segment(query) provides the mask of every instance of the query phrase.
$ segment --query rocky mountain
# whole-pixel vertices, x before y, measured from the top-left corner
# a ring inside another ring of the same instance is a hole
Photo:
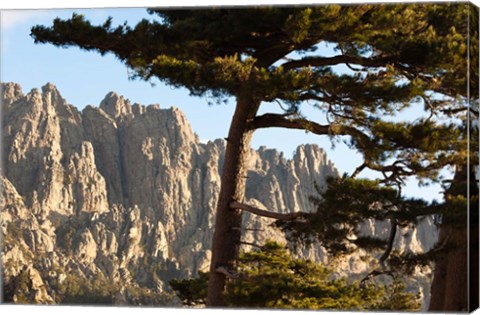
[[[1,225],[3,240],[2,257],[4,292],[6,298],[25,303],[68,303],[68,298],[59,301],[59,296],[81,295],[86,287],[95,291],[97,297],[115,292],[113,302],[117,304],[163,304],[176,303],[169,294],[168,281],[173,278],[188,277],[208,268],[216,202],[220,186],[220,173],[225,145],[223,139],[201,143],[182,112],[178,108],[161,109],[159,105],[146,106],[134,104],[113,92],[108,93],[98,107],[87,106],[81,111],[66,102],[52,83],[24,94],[18,84],[9,83],[1,85],[2,121],[2,198]],[[314,210],[308,198],[315,193],[314,182],[323,185],[327,176],[337,176],[337,171],[322,149],[314,145],[303,145],[298,148],[292,158],[288,159],[274,149],[261,148],[251,151],[246,197],[248,203],[267,209],[274,209],[285,212]],[[359,274],[367,272],[370,264],[360,254],[329,262],[321,247],[302,249],[301,254],[313,259],[334,265],[340,274]],[[271,220],[245,214],[244,241],[260,244],[268,239],[284,240],[283,235],[271,226]],[[397,239],[396,246],[403,250],[419,251],[431,247],[437,237],[432,222],[427,220],[423,227]],[[373,224],[364,226],[365,233],[388,234],[388,225]],[[428,269],[421,278],[422,290],[428,295]],[[98,301],[85,295],[86,302]]]

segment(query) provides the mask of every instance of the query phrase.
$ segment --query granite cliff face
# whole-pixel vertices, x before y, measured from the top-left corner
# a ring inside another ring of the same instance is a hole
[[[92,280],[101,275],[119,287],[114,303],[140,304],[131,293],[131,288],[146,290],[157,296],[168,290],[168,279],[190,276],[208,268],[216,202],[220,186],[220,173],[225,145],[223,139],[201,143],[178,108],[162,109],[157,105],[145,106],[133,103],[110,91],[98,107],[87,106],[81,112],[65,101],[52,83],[24,95],[18,84],[2,84],[2,201],[1,224],[3,239],[2,258],[4,282],[12,299],[25,302],[56,303],[56,289],[71,275]],[[314,145],[299,146],[292,158],[288,159],[275,150],[264,148],[251,152],[246,196],[248,203],[285,212],[313,210],[308,198],[315,193],[314,182],[324,184],[326,177],[338,174],[323,150]],[[268,239],[284,240],[281,233],[269,226],[271,220],[245,214],[244,241],[260,243]],[[416,251],[431,247],[437,235],[429,222],[408,239],[398,237],[397,244],[400,248]],[[363,273],[369,268],[359,255],[335,262],[340,273]],[[308,248],[301,253],[314,259],[329,262],[321,248]],[[388,234],[388,225],[365,225],[366,233]],[[21,276],[28,280],[22,294],[14,284]],[[156,299],[153,303],[168,303]]]

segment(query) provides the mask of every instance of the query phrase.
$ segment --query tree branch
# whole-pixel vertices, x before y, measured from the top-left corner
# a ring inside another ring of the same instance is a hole
[[[354,172],[353,172],[351,176],[352,180],[354,178],[368,166],[366,162],[364,162],[364,163],[360,165],[360,166],[356,168]]]
[[[396,235],[397,229],[397,221],[394,215],[392,213],[390,218],[391,228],[390,233],[385,251],[379,259],[380,267],[381,265],[381,270],[374,270],[368,274],[362,279],[360,283],[360,287],[365,287],[365,282],[369,280],[374,277],[385,274],[390,276],[393,278],[393,274],[391,270],[387,270],[385,265],[385,261],[390,254],[393,248],[393,243]]]
[[[393,243],[396,235],[397,229],[397,221],[393,214],[392,214],[390,219],[391,227],[389,238],[387,242],[387,247],[382,255],[379,260],[379,262],[383,270],[385,270],[385,260],[387,259],[391,252],[393,248]]]
[[[388,270],[381,271],[377,270],[374,270],[368,274],[361,280],[359,285],[361,289],[362,288],[365,288],[365,282],[377,276],[383,275],[387,275],[393,278],[394,278],[394,275],[392,271]]]
[[[256,129],[274,127],[281,127],[291,129],[296,129],[307,130],[313,133],[320,135],[326,135],[331,134],[331,130],[330,125],[321,125],[311,121],[302,118],[288,119],[284,115],[276,114],[266,114],[259,116],[255,117],[250,123],[251,129]]]
[[[318,135],[331,135],[350,136],[358,142],[359,148],[367,148],[376,145],[367,135],[358,129],[351,126],[337,124],[333,125],[322,125],[306,119],[300,118],[289,119],[285,117],[285,115],[268,113],[254,118],[249,122],[249,128],[252,130],[263,128],[276,127],[281,127],[289,129],[296,129],[308,131]]]
[[[357,168],[352,175],[352,178],[359,174],[364,168],[368,168],[374,171],[381,172],[384,176],[384,180],[381,182],[388,183],[394,182],[398,183],[402,181],[401,176],[410,176],[414,175],[414,171],[413,171],[405,164],[406,160],[396,160],[393,164],[387,165],[380,165],[369,161],[365,161],[362,165]],[[392,174],[387,175],[388,171]]]
[[[292,221],[305,216],[307,215],[307,213],[301,212],[289,213],[285,214],[268,211],[253,207],[252,206],[235,201],[234,200],[231,204],[230,202],[230,208],[243,210],[254,214],[259,216],[271,218],[279,220],[288,221]]]
[[[256,66],[261,67],[267,68],[268,67],[288,54],[295,49],[295,46],[288,44],[280,44],[274,47],[269,46],[257,51],[254,56],[257,60]]]
[[[368,67],[385,67],[390,64],[394,65],[395,67],[404,71],[410,70],[409,68],[392,62],[386,58],[367,58],[355,56],[341,55],[330,57],[309,57],[305,58],[284,63],[282,66],[285,70],[290,70],[305,67],[315,67],[332,66],[340,64],[354,64],[363,66]]]

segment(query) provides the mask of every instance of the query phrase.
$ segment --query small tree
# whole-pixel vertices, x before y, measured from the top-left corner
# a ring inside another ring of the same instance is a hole
[[[478,75],[467,76],[470,47],[478,47],[478,42],[469,41],[469,3],[452,4],[330,5],[307,7],[260,7],[244,9],[216,8],[189,10],[148,9],[150,13],[159,16],[158,20],[143,20],[134,27],[123,25],[112,27],[112,18],[95,27],[81,15],[74,14],[70,20],[55,19],[52,27],[36,26],[31,31],[37,43],[51,43],[61,47],[75,46],[103,54],[112,53],[133,70],[134,76],[147,80],[157,78],[173,87],[185,87],[195,96],[208,94],[218,98],[233,96],[236,100],[235,110],[228,133],[212,247],[207,306],[222,306],[227,273],[219,271],[233,268],[241,238],[242,210],[282,220],[297,220],[302,214],[283,214],[254,208],[244,203],[246,168],[251,137],[256,129],[277,127],[303,130],[334,139],[346,139],[349,146],[363,156],[364,161],[351,176],[355,177],[366,168],[378,172],[386,185],[401,185],[406,177],[415,175],[425,178],[437,178],[438,170],[447,165],[469,165],[465,134],[458,124],[441,122],[442,116],[465,115],[468,111],[467,88],[468,80],[478,85]],[[397,113],[411,106],[431,116],[398,123]],[[302,115],[300,109],[312,103],[323,115],[323,119],[315,122]],[[283,113],[274,112],[258,114],[262,105],[280,103]],[[333,53],[325,53],[324,46],[333,47]]]
[[[398,278],[390,285],[361,285],[357,282],[350,283],[344,278],[334,279],[331,271],[321,265],[300,259],[293,258],[285,247],[273,242],[268,242],[260,248],[242,253],[239,258],[239,277],[228,282],[225,297],[226,304],[233,307],[268,308],[291,308],[314,309],[347,310],[405,310],[414,311],[419,309],[420,305],[419,296],[405,292],[405,287]],[[169,282],[185,305],[191,306],[205,303],[208,273],[200,273],[199,278]]]

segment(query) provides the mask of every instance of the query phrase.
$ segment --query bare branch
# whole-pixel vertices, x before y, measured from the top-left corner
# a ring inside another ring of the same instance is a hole
[[[234,200],[231,204],[230,202],[230,208],[243,210],[254,214],[259,216],[271,218],[279,220],[288,221],[292,221],[298,219],[307,215],[307,213],[301,212],[289,213],[285,214],[268,211],[253,207],[252,206],[235,201]]]
[[[360,166],[356,168],[354,172],[353,172],[351,176],[352,180],[354,178],[367,167],[367,163],[365,161],[364,163],[360,165]]]
[[[373,270],[363,278],[360,282],[360,286],[363,287],[365,286],[365,282],[369,280],[374,277],[385,274],[390,276],[393,278],[394,276],[392,271],[386,269],[385,262],[389,255],[390,255],[393,248],[393,243],[396,235],[397,229],[397,221],[393,214],[391,214],[390,217],[391,228],[389,237],[385,251],[379,259],[380,267],[381,265],[381,270]]]
[[[387,242],[387,247],[385,251],[382,255],[379,260],[380,265],[381,265],[383,270],[385,270],[385,262],[388,257],[390,254],[393,248],[393,243],[396,235],[397,229],[397,221],[393,214],[391,214],[390,222],[391,224],[391,228],[389,238]]]
[[[386,274],[387,275],[393,278],[394,278],[394,275],[392,271],[388,270],[382,270],[384,271],[377,270],[373,270],[373,271],[366,275],[360,282],[360,287],[363,288],[365,287],[365,282],[369,280],[374,277]]]

